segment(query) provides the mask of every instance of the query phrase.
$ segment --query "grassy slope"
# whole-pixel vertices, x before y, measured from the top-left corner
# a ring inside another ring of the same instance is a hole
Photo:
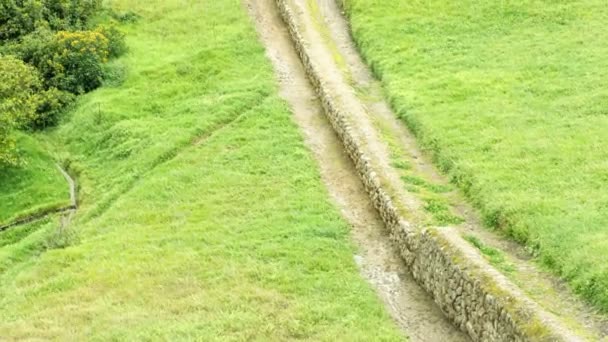
[[[106,87],[83,97],[70,120],[50,137],[72,157],[72,167],[80,172],[83,204],[72,227],[78,238],[69,248],[44,250],[53,240],[56,222],[53,218],[0,236],[0,336],[11,338],[39,337],[66,340],[98,339],[279,340],[298,338],[317,340],[399,340],[399,333],[368,285],[358,274],[346,225],[329,202],[319,176],[284,103],[278,98],[271,70],[245,12],[239,1],[153,1],[117,0],[110,3],[118,9],[131,9],[143,16],[139,23],[129,27],[130,54],[117,62],[129,72],[123,85]]]
[[[69,185],[57,168],[53,159],[37,142],[36,138],[23,134],[19,134],[18,138],[25,165],[18,167],[0,169],[0,224],[9,222],[18,217],[41,210],[66,206],[70,204]]]
[[[608,127],[608,45],[602,37],[608,28],[608,12],[603,1],[589,0],[575,2],[553,1],[530,1],[500,2],[470,0],[452,3],[440,0],[387,2],[371,0],[346,0],[355,37],[363,53],[383,82],[396,111],[420,137],[422,144],[434,154],[439,164],[481,209],[488,225],[504,228],[517,238],[538,250],[542,261],[569,281],[576,290],[604,310],[608,310]]]

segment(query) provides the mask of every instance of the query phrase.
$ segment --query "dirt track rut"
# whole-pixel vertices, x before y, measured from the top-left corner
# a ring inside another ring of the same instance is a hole
[[[349,159],[343,151],[341,144],[322,112],[322,108],[308,80],[273,0],[246,0],[246,6],[254,19],[260,36],[267,49],[267,54],[274,66],[280,85],[280,94],[291,106],[295,121],[303,132],[307,144],[312,151],[318,163],[323,180],[332,198],[352,227],[352,234],[360,252],[354,257],[363,275],[375,289],[379,296],[386,305],[391,315],[406,335],[413,341],[467,341],[466,337],[449,323],[427,294],[414,282],[392,245],[377,213],[371,204]]]

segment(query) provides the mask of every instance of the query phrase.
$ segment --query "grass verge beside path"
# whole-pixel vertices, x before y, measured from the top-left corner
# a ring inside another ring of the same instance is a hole
[[[78,237],[65,249],[47,249],[53,231],[51,218],[0,237],[0,336],[10,339],[107,340],[290,340],[402,340],[401,334],[368,284],[362,279],[354,262],[348,227],[330,202],[310,154],[277,91],[272,71],[241,1],[140,1],[116,0],[109,4],[119,11],[133,10],[141,16],[140,21],[127,27],[131,53],[115,63],[127,71],[124,82],[83,96],[70,119],[47,138],[61,147],[80,177],[82,205],[70,228]]]
[[[575,290],[604,311],[608,312],[608,94],[608,45],[602,37],[608,28],[608,12],[603,1],[591,0],[572,2],[539,1],[535,2],[489,2],[473,0],[459,2],[431,1],[386,2],[371,0],[345,0],[356,42],[376,74],[381,78],[395,111],[419,137],[421,144],[433,154],[437,163],[480,209],[488,226],[501,228],[536,251],[544,264],[567,280]]]
[[[19,146],[23,149],[22,154],[25,165],[17,167],[8,167],[0,170],[0,225],[9,223],[19,218],[45,210],[58,208],[70,205],[70,190],[69,185],[57,167],[53,159],[37,141],[37,137],[19,133]]]

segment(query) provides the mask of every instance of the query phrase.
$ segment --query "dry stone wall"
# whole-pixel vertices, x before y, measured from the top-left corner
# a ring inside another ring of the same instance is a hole
[[[329,92],[319,66],[313,61],[299,29],[296,14],[290,6],[289,0],[276,0],[277,5],[288,28],[298,54],[324,108],[325,113],[342,142],[347,153],[352,160],[373,204],[381,216],[404,261],[409,267],[415,279],[431,296],[448,318],[475,341],[570,341],[579,339],[551,319],[547,319],[540,308],[528,299],[497,272],[475,260],[442,228],[428,228],[419,231],[402,218],[388,193],[383,187],[380,179],[370,159],[366,156],[363,144],[359,141],[334,95]]]

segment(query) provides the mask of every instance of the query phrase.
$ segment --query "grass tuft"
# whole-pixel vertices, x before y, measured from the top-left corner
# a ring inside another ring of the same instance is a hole
[[[515,271],[514,266],[507,261],[503,253],[496,249],[488,246],[482,243],[481,240],[473,235],[468,235],[464,238],[469,242],[481,252],[489,261],[492,265],[496,267],[500,270],[506,273],[510,273]]]

